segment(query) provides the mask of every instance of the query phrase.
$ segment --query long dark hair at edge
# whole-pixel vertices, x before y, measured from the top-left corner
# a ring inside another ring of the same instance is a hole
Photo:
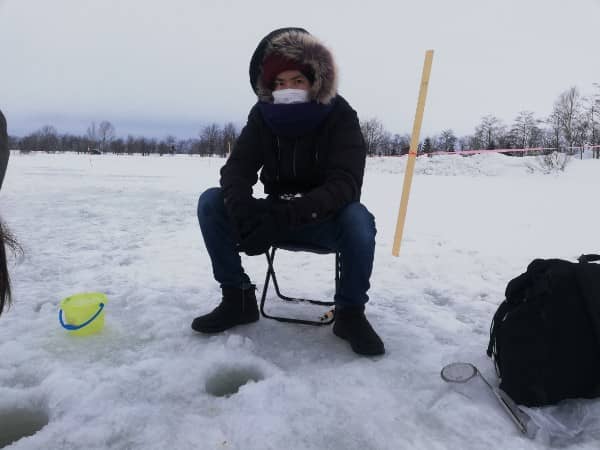
[[[7,254],[7,248],[11,250],[14,254],[22,252],[22,248],[8,229],[0,219],[0,316],[4,308],[10,306],[11,302],[11,293],[10,280],[8,271]]]

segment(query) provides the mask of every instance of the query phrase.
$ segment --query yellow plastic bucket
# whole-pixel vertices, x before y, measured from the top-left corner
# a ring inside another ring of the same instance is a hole
[[[65,298],[60,302],[59,319],[61,325],[73,335],[84,336],[96,333],[102,330],[104,326],[104,308],[107,302],[106,294],[95,292],[76,294]]]

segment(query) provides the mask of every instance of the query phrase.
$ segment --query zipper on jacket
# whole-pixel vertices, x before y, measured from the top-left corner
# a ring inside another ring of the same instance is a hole
[[[298,139],[294,140],[293,153],[293,157],[292,166],[293,176],[296,177],[296,152],[297,144],[297,140]]]
[[[280,172],[281,160],[281,156],[280,141],[278,136],[276,136],[277,152],[277,162],[276,181],[279,182],[280,180]]]

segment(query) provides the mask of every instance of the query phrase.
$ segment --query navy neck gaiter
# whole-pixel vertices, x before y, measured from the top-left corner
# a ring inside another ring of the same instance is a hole
[[[335,100],[326,105],[313,102],[286,104],[276,104],[264,102],[260,102],[257,104],[265,121],[274,134],[283,137],[299,137],[307,134],[315,130],[326,118],[333,108]]]

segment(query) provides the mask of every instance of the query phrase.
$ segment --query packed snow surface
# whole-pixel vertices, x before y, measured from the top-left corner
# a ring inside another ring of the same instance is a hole
[[[600,160],[573,160],[562,173],[543,174],[535,168],[535,158],[498,155],[420,157],[417,162],[400,256],[391,255],[406,158],[369,158],[361,200],[375,215],[378,229],[376,254],[367,314],[386,344],[386,355],[375,358],[359,357],[327,327],[292,325],[265,319],[215,336],[202,336],[190,330],[191,319],[214,308],[221,298],[196,220],[196,200],[202,191],[217,184],[224,159],[187,156],[159,157],[59,154],[12,154],[0,199],[1,215],[22,244],[25,254],[10,259],[15,303],[0,319],[0,445],[30,433],[7,447],[13,450],[44,449],[477,449],[541,449],[551,445],[596,450],[600,436],[600,401],[569,401],[557,406],[527,411],[540,428],[534,438],[523,437],[480,379],[461,385],[445,384],[439,370],[451,361],[471,361],[494,386],[498,384],[491,361],[485,355],[491,318],[502,299],[507,281],[523,272],[531,259],[551,257],[574,260],[582,252],[600,252],[598,193],[600,189]],[[333,294],[333,256],[281,253],[275,264],[282,288],[288,294],[330,299]],[[104,331],[88,337],[71,336],[58,322],[59,301],[71,294],[98,290],[108,296]],[[266,304],[273,312],[315,319],[324,311],[301,305],[282,305],[271,290]],[[244,266],[261,293],[266,269],[265,257],[243,257]]]

